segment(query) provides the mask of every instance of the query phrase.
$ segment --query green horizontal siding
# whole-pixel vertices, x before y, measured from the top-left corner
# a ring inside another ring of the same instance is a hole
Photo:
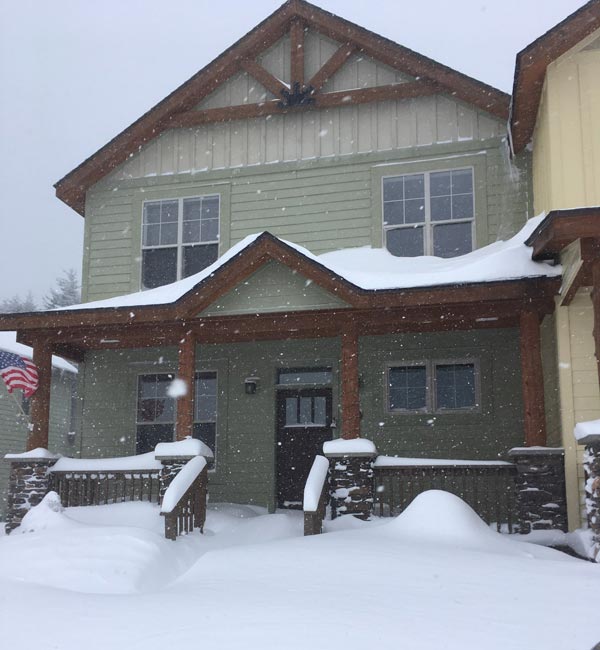
[[[85,300],[94,300],[139,290],[141,255],[141,220],[143,200],[219,192],[222,197],[221,233],[221,253],[246,236],[263,230],[306,247],[317,254],[341,248],[371,245],[380,247],[382,239],[380,186],[373,182],[373,174],[393,173],[384,166],[393,163],[409,163],[432,169],[453,164],[454,156],[464,155],[481,158],[481,171],[477,171],[478,241],[479,246],[511,235],[522,226],[529,213],[529,159],[526,154],[514,164],[508,161],[505,142],[501,138],[475,142],[457,142],[367,154],[237,168],[126,180],[105,179],[92,188],[87,194],[83,292]],[[463,164],[457,156],[456,165]]]
[[[374,440],[381,454],[445,458],[496,459],[511,447],[522,444],[523,433],[518,331],[510,329],[429,334],[411,334],[361,338],[359,359],[361,386],[362,436]],[[275,490],[275,405],[277,368],[328,365],[334,369],[333,414],[340,423],[338,362],[341,344],[337,338],[300,341],[270,341],[229,345],[200,345],[197,349],[197,369],[216,370],[218,374],[217,468],[210,476],[211,499],[274,506]],[[135,452],[135,411],[137,374],[176,371],[176,351],[171,349],[97,352],[86,358],[82,455],[95,457],[129,455]],[[481,411],[469,414],[417,415],[388,414],[386,410],[385,369],[388,363],[425,359],[478,359],[481,371]],[[257,394],[250,396],[244,393],[244,378],[250,375],[260,377]]]

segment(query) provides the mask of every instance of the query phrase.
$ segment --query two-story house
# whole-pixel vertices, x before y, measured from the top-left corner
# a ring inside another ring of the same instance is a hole
[[[510,125],[514,152],[519,156],[527,146],[531,150],[534,213],[545,213],[546,217],[529,239],[534,258],[561,261],[564,272],[554,314],[548,318],[555,333],[558,370],[559,416],[554,422],[564,447],[569,520],[570,528],[577,528],[585,520],[584,475],[582,464],[583,447],[577,445],[573,433],[576,423],[600,418],[600,399],[598,365],[600,354],[600,195],[600,2],[593,0],[525,48],[517,57]]]
[[[0,318],[0,328],[18,329],[20,340],[31,344],[43,379],[52,351],[81,362],[81,455],[122,456],[151,450],[157,442],[192,435],[203,439],[215,452],[210,481],[212,499],[277,506],[298,502],[311,460],[328,438],[366,436],[382,453],[412,457],[496,459],[513,446],[558,443],[558,411],[544,406],[544,384],[552,392],[558,384],[551,322],[542,320],[554,312],[560,269],[544,261],[534,262],[524,242],[534,227],[528,150],[511,159],[506,130],[510,96],[301,0],[291,0],[57,183],[57,196],[85,218],[84,305],[59,311]],[[45,382],[34,398],[29,448],[47,445],[49,384]],[[183,380],[188,390],[169,391],[174,376]]]

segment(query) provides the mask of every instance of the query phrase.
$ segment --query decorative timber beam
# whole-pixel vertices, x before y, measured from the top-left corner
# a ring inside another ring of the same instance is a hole
[[[416,81],[361,89],[314,94],[314,102],[303,106],[306,110],[344,106],[380,101],[407,99],[430,95],[440,92],[439,87],[429,81]],[[266,102],[215,108],[211,109],[184,111],[174,116],[170,121],[169,128],[188,128],[215,122],[224,122],[282,114],[291,109],[282,108],[279,100],[270,100]]]
[[[247,59],[242,59],[240,62],[240,67],[249,74],[265,88],[271,93],[277,97],[281,97],[281,92],[285,87],[282,81],[278,79],[257,62],[255,60]]]
[[[33,356],[32,361],[36,365],[38,373],[38,387],[31,399],[30,414],[30,428],[27,439],[26,450],[30,451],[37,448],[48,448],[50,404],[52,373],[52,341],[47,338],[38,338],[33,344]]]
[[[344,43],[338,49],[322,67],[315,74],[310,80],[308,85],[314,89],[314,92],[318,92],[325,84],[341,67],[348,59],[351,55],[357,51],[357,47],[353,44],[349,43]]]
[[[304,39],[305,29],[304,22],[298,19],[293,19],[290,27],[291,67],[290,86],[294,86],[294,83],[298,83],[300,87],[304,86]]]
[[[541,347],[540,319],[539,314],[533,311],[523,311],[520,320],[520,348],[524,417],[525,446],[546,446],[547,441],[546,432],[544,387]]]

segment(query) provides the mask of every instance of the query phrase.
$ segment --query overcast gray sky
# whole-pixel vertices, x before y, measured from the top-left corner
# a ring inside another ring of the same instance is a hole
[[[282,4],[277,0],[99,0],[0,0],[0,299],[31,289],[37,298],[47,291],[62,270],[72,267],[81,270],[83,219],[54,196],[54,183]],[[516,52],[585,3],[581,0],[368,0],[319,0],[322,7],[470,75],[510,92]]]

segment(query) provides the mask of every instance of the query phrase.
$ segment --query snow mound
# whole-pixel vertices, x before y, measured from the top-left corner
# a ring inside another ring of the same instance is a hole
[[[42,530],[57,528],[69,527],[72,523],[63,515],[64,509],[62,506],[59,495],[55,491],[50,491],[37,506],[30,509],[23,519],[17,531],[21,533],[29,533]]]
[[[412,544],[418,541],[420,545],[480,551],[488,553],[519,556],[532,558],[539,557],[549,559],[572,559],[553,550],[518,541],[518,537],[512,536],[508,538],[493,530],[482,520],[472,508],[456,495],[440,490],[429,490],[418,495],[400,515],[387,525],[380,528],[387,534],[394,535],[400,541]]]

